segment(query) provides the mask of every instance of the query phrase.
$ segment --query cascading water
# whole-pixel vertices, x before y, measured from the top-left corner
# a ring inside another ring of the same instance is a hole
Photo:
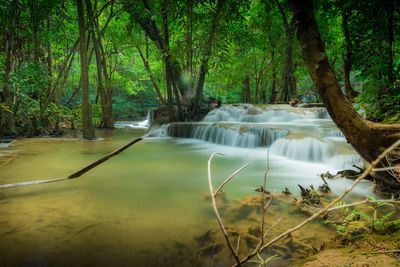
[[[361,159],[346,142],[343,134],[335,126],[325,108],[294,108],[287,105],[273,105],[263,109],[248,104],[225,106],[213,110],[206,115],[202,122],[188,123],[172,123],[150,132],[148,137],[165,137],[184,138],[188,140],[194,139],[230,147],[251,148],[256,148],[260,149],[268,147],[271,154],[295,161],[325,164],[335,169],[348,168],[353,168],[353,164],[362,165]]]

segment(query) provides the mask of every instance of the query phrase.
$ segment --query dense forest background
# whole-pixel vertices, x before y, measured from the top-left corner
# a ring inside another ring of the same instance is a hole
[[[148,108],[165,104],[168,108],[170,121],[185,121],[207,110],[204,100],[211,97],[226,103],[287,103],[295,98],[305,102],[320,102],[319,98],[302,57],[300,45],[295,35],[294,21],[287,2],[276,0],[187,0],[183,1],[167,0],[121,1],[86,0],[68,1],[45,0],[2,0],[0,7],[0,74],[1,78],[0,135],[27,135],[56,134],[67,128],[85,128],[87,137],[93,136],[93,127],[112,128],[115,120],[132,120],[144,116]],[[314,12],[330,63],[348,100],[355,103],[369,120],[394,124],[400,120],[400,52],[398,39],[400,34],[400,2],[393,0],[346,1],[342,0],[314,1]]]

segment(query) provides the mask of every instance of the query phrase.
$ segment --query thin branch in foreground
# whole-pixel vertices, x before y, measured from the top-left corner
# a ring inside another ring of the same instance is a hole
[[[126,144],[103,157],[99,159],[85,167],[75,172],[67,177],[63,178],[44,180],[25,182],[10,184],[0,185],[0,189],[5,189],[9,188],[40,184],[56,182],[69,180],[80,177],[81,176],[85,173],[103,163],[109,159],[117,155],[134,144],[144,139],[141,137],[139,137]]]
[[[240,246],[240,242],[241,236],[239,233],[237,242],[236,253],[238,254]]]
[[[248,166],[249,166],[249,163],[248,163],[244,165],[229,176],[218,188],[215,192],[214,195],[215,198],[220,191],[221,191],[223,186],[228,182],[242,170]]]
[[[377,172],[386,171],[400,169],[400,166],[391,166],[393,167],[379,168],[374,168],[373,171]]]
[[[261,245],[264,244],[264,236],[265,218],[265,214],[266,210],[270,204],[272,200],[272,195],[270,198],[268,202],[264,205],[265,198],[266,184],[268,174],[269,170],[269,149],[267,152],[267,163],[266,170],[264,176],[264,180],[263,187],[261,191],[261,239],[260,243]]]
[[[211,198],[214,211],[215,214],[217,218],[217,220],[225,238],[227,244],[231,252],[235,259],[237,266],[241,266],[241,263],[237,253],[236,253],[230,240],[229,239],[228,234],[224,226],[221,218],[219,214],[218,209],[216,205],[216,202],[213,190],[211,174],[211,162],[213,157],[217,154],[221,155],[221,153],[215,152],[210,156],[210,157],[208,161],[208,180]]]
[[[395,148],[400,145],[400,140],[398,140],[388,148],[384,152],[380,154],[376,160],[372,162],[368,168],[364,171],[362,175],[358,177],[350,187],[346,190],[345,190],[343,194],[330,203],[327,207],[317,212],[296,226],[282,233],[267,243],[263,245],[260,249],[260,251],[270,246],[291,233],[298,230],[316,218],[327,212],[331,208],[338,202],[342,200],[346,196],[365,178],[369,175],[372,170]],[[257,254],[253,252],[241,260],[240,263],[245,263]],[[240,266],[238,263],[232,266]]]
[[[400,204],[400,201],[391,199],[380,200],[376,200],[366,199],[361,201],[360,201],[333,207],[327,210],[328,212],[344,208],[346,208],[363,204],[378,203],[387,203]]]

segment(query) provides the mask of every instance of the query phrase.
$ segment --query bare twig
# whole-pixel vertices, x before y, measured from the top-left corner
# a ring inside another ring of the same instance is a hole
[[[337,198],[326,207],[308,218],[296,226],[280,234],[270,241],[262,246],[259,250],[260,251],[270,246],[291,233],[298,230],[316,218],[327,212],[331,208],[338,202],[340,201],[360,183],[363,179],[367,177],[370,173],[382,160],[384,158],[395,148],[400,145],[400,140],[398,140],[388,148],[384,152],[380,154],[376,160],[372,162],[370,166],[364,171],[362,175],[357,178],[352,185],[346,190],[345,190],[343,194]],[[257,254],[257,252],[253,252],[248,255],[239,262],[243,263],[246,262]],[[233,266],[239,266],[237,263]]]
[[[269,170],[269,151],[268,149],[267,156],[267,163],[266,170],[264,176],[264,180],[263,187],[261,191],[261,242],[260,240],[261,245],[264,244],[264,236],[265,218],[265,212],[267,207],[268,207],[272,200],[272,198],[271,196],[267,204],[264,205],[264,200],[265,202],[264,196],[265,198],[266,184],[267,177]]]
[[[215,215],[216,215],[219,225],[224,236],[227,244],[231,252],[235,259],[236,263],[237,266],[241,266],[241,263],[237,253],[236,253],[230,240],[229,239],[228,234],[224,226],[216,205],[216,202],[213,190],[211,174],[211,164],[212,158],[217,154],[221,154],[222,153],[214,152],[210,157],[208,161],[208,180],[211,198],[212,199],[212,203]]]
[[[400,166],[390,166],[392,167],[378,168],[374,168],[373,171],[378,172],[393,170],[400,169]]]
[[[265,239],[269,232],[282,220],[282,217],[280,217],[277,221],[273,222],[275,223],[273,224],[265,231],[264,235],[264,239]]]
[[[236,253],[238,254],[240,246],[240,242],[241,236],[239,233],[237,242]]]
[[[220,191],[221,191],[223,186],[228,182],[242,170],[248,166],[249,166],[249,163],[248,163],[244,165],[233,173],[221,184],[215,192],[214,195],[215,198]]]
[[[62,181],[64,181],[80,177],[80,176],[99,165],[111,158],[120,153],[134,144],[142,140],[144,138],[140,137],[139,137],[126,144],[103,157],[96,161],[83,168],[68,176],[69,177],[55,179],[43,180],[27,182],[25,182],[10,184],[0,185],[0,189],[2,189],[32,185]]]

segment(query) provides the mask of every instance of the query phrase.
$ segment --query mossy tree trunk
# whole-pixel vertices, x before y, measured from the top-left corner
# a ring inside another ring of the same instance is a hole
[[[87,139],[91,139],[95,137],[94,128],[92,117],[92,112],[90,100],[89,95],[89,78],[88,71],[87,50],[87,46],[85,24],[83,5],[82,0],[77,0],[77,10],[78,14],[79,34],[80,52],[81,66],[81,77],[82,99],[81,107],[82,111],[83,137],[83,138]]]

